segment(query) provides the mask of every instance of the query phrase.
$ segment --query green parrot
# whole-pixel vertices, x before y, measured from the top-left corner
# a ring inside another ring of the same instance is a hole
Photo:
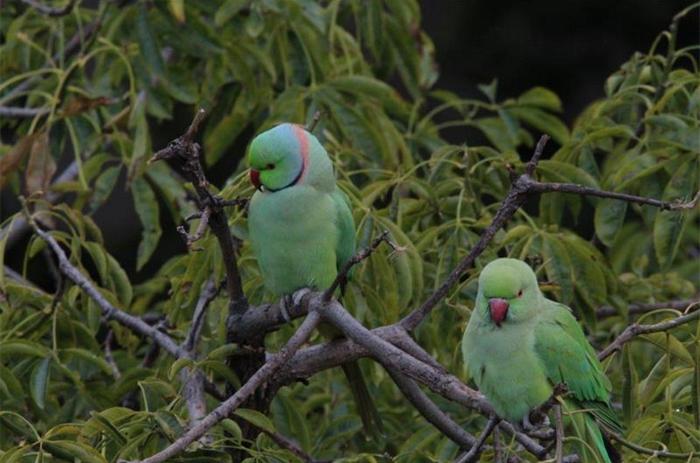
[[[353,257],[355,250],[355,226],[347,196],[337,187],[332,165],[326,151],[314,135],[297,125],[284,123],[260,134],[252,141],[249,150],[250,180],[257,190],[249,203],[248,222],[250,240],[267,289],[273,294],[287,297],[300,288],[326,289],[331,286],[343,264]],[[357,361],[342,365],[365,429],[372,434],[381,434],[382,426],[379,414],[372,400]],[[339,337],[340,333],[328,326],[321,326],[321,331],[328,337]]]
[[[563,383],[567,385],[569,393],[564,400],[563,412],[574,433],[585,444],[577,446],[582,462],[614,462],[620,457],[615,450],[603,437],[598,424],[622,434],[622,428],[609,402],[611,386],[593,349],[568,307],[545,298],[539,288],[535,274],[527,264],[517,259],[501,258],[491,262],[481,271],[475,307],[462,340],[462,351],[469,375],[492,404],[500,417],[515,422],[529,423],[529,412],[549,399],[555,385]]]

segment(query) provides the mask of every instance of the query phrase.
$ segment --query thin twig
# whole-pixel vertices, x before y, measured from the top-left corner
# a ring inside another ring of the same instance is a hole
[[[309,132],[313,132],[315,129],[322,115],[322,111],[318,110],[314,113],[312,120],[309,124],[305,129]]]
[[[0,231],[0,241],[7,233],[6,249],[10,248],[18,241],[19,241],[30,228],[25,217],[17,217],[11,224],[11,228],[8,226]],[[73,161],[51,184],[52,188],[59,184],[72,181],[77,176],[79,171],[77,162]],[[53,203],[60,198],[61,194],[49,188],[49,192],[44,196],[45,202]]]
[[[388,231],[384,231],[376,238],[371,242],[369,246],[359,251],[350,259],[344,263],[330,287],[325,290],[323,294],[323,300],[328,301],[331,299],[336,289],[347,280],[348,274],[352,268],[354,266],[370,256],[382,242],[389,242],[388,237]]]
[[[553,406],[555,421],[556,438],[555,439],[555,463],[562,463],[563,457],[563,452],[564,432],[561,403]]]
[[[676,300],[662,302],[646,303],[633,303],[629,305],[627,311],[628,315],[635,315],[642,314],[661,309],[666,309],[683,310],[694,304],[700,303],[700,298],[696,297],[692,299]],[[614,307],[608,306],[604,306],[596,309],[596,318],[599,319],[620,315],[620,312]]]
[[[299,348],[310,336],[320,321],[320,315],[316,312],[311,312],[284,347],[270,359],[254,374],[247,381],[236,393],[223,402],[188,431],[178,438],[169,446],[152,456],[145,459],[141,463],[159,463],[165,461],[181,452],[193,442],[199,438],[220,421],[228,416],[251,395],[281,367],[286,363]]]
[[[39,12],[43,14],[51,17],[55,17],[64,16],[70,13],[76,0],[69,0],[67,4],[62,7],[58,8],[48,6],[38,1],[34,0],[22,0],[22,2],[30,6]]]
[[[4,117],[13,118],[32,118],[36,116],[46,114],[50,112],[50,109],[42,107],[40,108],[32,108],[9,106],[0,106],[0,116]]]
[[[288,450],[303,461],[309,463],[327,463],[323,460],[316,460],[302,449],[297,442],[278,432],[259,427],[254,423],[248,421],[252,426],[256,428],[261,432],[267,435],[279,446]]]
[[[669,452],[664,450],[660,450],[647,448],[632,442],[626,439],[618,434],[608,430],[606,430],[606,434],[623,445],[633,450],[638,453],[650,455],[661,458],[678,459],[689,461],[694,457],[700,456],[700,451],[684,453]]]
[[[114,379],[117,380],[122,376],[112,354],[112,349],[111,345],[114,337],[113,330],[110,329],[107,334],[105,341],[105,345],[104,349],[105,355],[105,359],[111,368]]]
[[[43,67],[49,66],[51,62],[58,62],[62,60],[66,60],[71,55],[80,49],[82,44],[90,41],[101,26],[108,7],[112,2],[105,2],[104,8],[102,7],[97,17],[83,28],[78,30],[65,45],[62,50],[54,54],[51,58],[46,60]],[[23,81],[11,90],[0,99],[0,104],[3,104],[19,96],[29,89],[34,83],[41,80],[41,77],[35,75]],[[120,6],[118,2],[117,6]]]
[[[693,200],[687,202],[679,201],[665,201],[623,193],[610,191],[606,191],[576,184],[566,183],[544,183],[533,180],[530,180],[529,187],[531,192],[542,193],[555,192],[575,194],[585,196],[593,196],[621,200],[623,201],[653,206],[665,210],[686,210],[695,208],[700,197],[700,192],[696,193]]]
[[[176,230],[182,235],[189,250],[193,250],[193,244],[204,236],[207,227],[209,223],[209,219],[211,214],[211,207],[205,206],[199,214],[197,214],[200,221],[194,233],[189,235],[184,226],[178,226]],[[190,215],[186,220],[190,218]]]
[[[468,452],[458,459],[456,463],[468,463],[474,461],[474,459],[478,457],[486,440],[493,430],[494,430],[500,419],[494,415],[490,417],[488,421],[486,426],[478,438],[476,443]]]
[[[640,335],[658,332],[667,331],[696,319],[700,318],[700,309],[695,311],[664,322],[654,324],[642,325],[634,323],[626,328],[617,338],[598,354],[599,360],[603,360],[615,352],[621,349],[624,344],[635,337]]]
[[[218,295],[221,289],[221,285],[217,285],[213,278],[209,278],[204,284],[195,307],[191,326],[187,336],[181,347],[191,354],[194,354],[208,306]]]

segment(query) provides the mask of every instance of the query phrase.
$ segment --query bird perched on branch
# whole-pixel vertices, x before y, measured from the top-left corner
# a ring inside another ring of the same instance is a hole
[[[610,383],[603,370],[594,350],[568,307],[545,298],[539,288],[535,274],[527,264],[517,259],[504,258],[492,261],[481,271],[476,303],[462,341],[462,350],[468,373],[491,403],[500,417],[511,421],[529,423],[529,412],[548,401],[556,385],[564,383],[570,392],[563,399],[562,406],[567,423],[579,439],[588,445],[577,445],[582,462],[619,461],[619,455],[601,434],[600,425],[618,433],[622,432],[621,425],[609,402]]]
[[[248,223],[250,240],[267,289],[277,296],[288,296],[300,288],[326,289],[331,286],[344,263],[351,259],[355,251],[355,226],[347,196],[337,187],[332,165],[326,151],[314,135],[298,125],[283,123],[259,135],[252,141],[249,150],[250,179],[256,190],[249,205]],[[381,420],[370,395],[357,361],[342,365],[365,429],[373,434],[381,433]],[[322,325],[321,330],[327,336],[338,337],[340,333]]]

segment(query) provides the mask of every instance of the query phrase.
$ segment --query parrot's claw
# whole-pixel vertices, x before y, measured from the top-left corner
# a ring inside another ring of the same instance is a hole
[[[311,292],[312,291],[308,288],[302,288],[294,293],[291,297],[292,299],[293,305],[300,305],[304,296]]]
[[[294,305],[294,303],[291,295],[285,295],[282,300],[282,304],[280,306],[280,311],[283,317],[287,323],[290,323],[292,320],[288,312],[288,308],[292,308]]]
[[[537,427],[531,423],[529,413],[523,417],[522,422],[521,424],[523,429],[526,433],[535,430]]]

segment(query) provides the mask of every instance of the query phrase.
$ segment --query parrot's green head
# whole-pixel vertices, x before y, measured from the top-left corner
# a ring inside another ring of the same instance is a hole
[[[479,278],[479,289],[477,299],[477,308],[483,311],[486,318],[498,328],[504,323],[524,321],[530,318],[538,306],[538,300],[541,295],[534,272],[526,263],[518,259],[500,258],[489,263],[482,271]]]
[[[283,123],[260,134],[253,140],[250,146],[248,157],[250,168],[250,179],[257,190],[277,191],[299,183],[306,173],[309,162],[309,145],[311,134],[298,125]]]

